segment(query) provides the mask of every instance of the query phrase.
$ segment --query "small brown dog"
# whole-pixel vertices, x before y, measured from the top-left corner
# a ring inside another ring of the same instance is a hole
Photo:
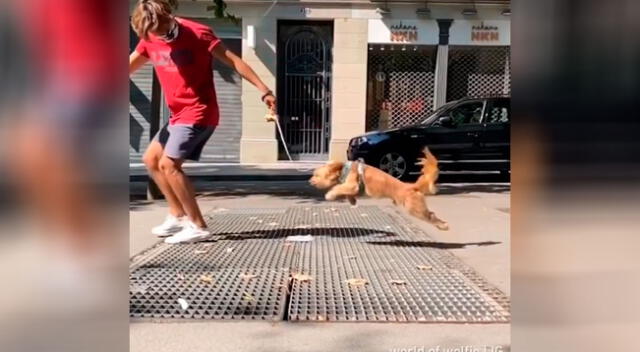
[[[429,222],[441,230],[449,230],[448,224],[439,218],[427,208],[424,196],[428,193],[433,195],[436,191],[435,183],[439,172],[437,159],[425,147],[424,152],[426,158],[421,158],[419,164],[423,165],[421,175],[415,183],[405,183],[376,168],[357,161],[349,162],[330,161],[325,165],[316,169],[308,182],[315,187],[321,189],[330,189],[324,197],[328,200],[335,200],[341,197],[346,197],[352,205],[356,205],[356,198],[360,192],[360,186],[364,185],[364,190],[367,195],[376,198],[390,198],[395,205],[403,206],[411,215]]]

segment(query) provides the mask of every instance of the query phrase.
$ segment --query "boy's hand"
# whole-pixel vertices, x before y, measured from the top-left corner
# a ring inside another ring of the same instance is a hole
[[[276,99],[274,95],[270,94],[266,96],[265,96],[263,100],[269,110],[274,114],[276,113]]]

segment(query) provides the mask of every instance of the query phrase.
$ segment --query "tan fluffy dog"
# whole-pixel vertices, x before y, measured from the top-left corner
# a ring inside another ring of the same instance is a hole
[[[395,205],[403,206],[411,215],[429,222],[441,230],[448,230],[448,224],[439,218],[427,208],[425,197],[426,193],[434,194],[436,190],[435,183],[439,172],[437,159],[425,147],[424,152],[426,158],[421,158],[422,174],[415,183],[405,183],[374,167],[368,165],[358,166],[359,162],[352,162],[351,167],[345,170],[345,162],[331,161],[315,170],[309,182],[315,187],[321,189],[330,189],[324,197],[328,200],[334,200],[345,196],[354,206],[360,189],[360,182],[364,183],[364,190],[367,195],[376,198],[390,198]],[[345,182],[340,183],[341,175]],[[343,171],[347,175],[342,175]]]

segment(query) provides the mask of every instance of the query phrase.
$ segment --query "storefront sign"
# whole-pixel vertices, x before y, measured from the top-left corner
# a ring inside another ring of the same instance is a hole
[[[454,20],[450,29],[450,45],[491,45],[506,46],[510,45],[510,21],[500,20],[487,20],[477,21],[459,20]]]
[[[396,42],[407,43],[416,42],[418,39],[418,33],[416,25],[406,25],[401,22],[398,24],[390,27],[390,42]]]
[[[471,42],[499,42],[499,30],[497,26],[485,25],[484,22],[481,22],[480,25],[473,25],[471,29]]]
[[[436,20],[406,20],[370,19],[368,25],[368,43],[391,44],[404,44],[427,45],[434,45],[438,43],[438,26]]]

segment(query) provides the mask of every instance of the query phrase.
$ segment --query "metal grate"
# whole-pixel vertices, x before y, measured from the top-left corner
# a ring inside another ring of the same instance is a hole
[[[368,59],[367,130],[374,130],[405,126],[421,121],[431,113],[433,109],[434,83],[435,77],[435,63],[437,47],[433,46],[393,45],[370,45]]]
[[[477,286],[481,291],[500,305],[505,312],[510,312],[510,301],[509,297],[505,295],[502,291],[488,282],[478,273],[474,269],[467,265],[455,256],[449,252],[444,250],[437,251],[437,260],[443,263],[450,269],[458,272],[465,276],[465,278]],[[415,224],[407,223],[407,229],[416,233],[421,233],[421,231]],[[505,317],[510,317],[510,313],[508,313]]]
[[[302,251],[302,270],[314,278],[309,282],[295,282],[293,286],[289,314],[289,320],[344,321],[401,321],[424,322],[508,322],[508,313],[495,301],[489,298],[458,271],[453,270],[436,260],[437,256],[417,251],[395,248],[384,250],[369,244],[353,244],[342,246],[319,242],[308,246],[308,252]],[[352,286],[346,281],[355,278],[367,279],[367,285],[360,287]],[[422,264],[432,268],[424,271],[417,268]],[[343,265],[336,264],[342,261],[350,262]]]
[[[348,223],[366,221],[370,234],[349,236],[348,230],[344,237],[321,237],[310,243],[301,245],[294,271],[312,276],[312,280],[307,282],[294,281],[291,292],[289,320],[312,321],[371,321],[384,322],[395,321],[420,322],[509,322],[509,311],[500,303],[509,302],[506,297],[454,257],[443,261],[442,253],[447,253],[430,242],[425,234],[398,218],[389,221],[389,215],[374,207],[346,210],[340,209],[335,211]],[[368,280],[365,286],[352,286],[346,281],[357,278]]]
[[[253,238],[261,235],[268,236],[270,229],[261,231],[248,231],[244,233],[230,233],[224,236],[229,240],[214,242],[204,242],[200,244],[188,244],[176,246],[166,246],[162,254],[145,262],[144,267],[149,268],[174,268],[189,271],[214,271],[224,269],[287,269],[291,266],[292,252],[283,250],[281,241],[258,239]]]
[[[510,65],[510,47],[462,46],[453,46],[449,48],[447,87],[447,102],[469,96],[498,95],[506,95],[510,94],[511,88]]]
[[[283,247],[281,241],[269,240],[269,232],[264,233],[265,239],[254,239],[251,230],[244,233],[236,233],[232,222],[223,223],[223,216],[216,216],[218,224],[225,224],[229,230],[219,234],[217,238],[226,238],[230,240],[170,246],[162,243],[144,260],[137,260],[130,276],[130,316],[136,318],[237,319],[281,320],[283,317],[291,263],[294,257],[293,251]],[[190,306],[183,310],[178,301],[182,297]],[[211,278],[210,282],[203,280],[203,276]]]
[[[210,214],[210,226],[218,230],[210,242],[172,246],[160,244],[133,260],[130,277],[130,314],[131,318],[176,319],[230,319],[316,321],[402,321],[425,322],[505,322],[509,320],[509,299],[461,261],[429,240],[426,234],[391,208],[387,211],[374,206],[316,206],[291,208],[270,213],[268,209],[218,210]],[[285,242],[286,236],[311,235],[311,242]],[[368,279],[368,286],[352,287],[345,281],[354,278]],[[309,274],[313,280],[306,282],[293,280],[294,274]],[[180,305],[179,297],[190,304],[185,310]],[[210,277],[210,282],[202,281],[202,275]],[[404,281],[401,285],[393,284],[393,280]]]
[[[187,270],[165,267],[146,267],[136,270],[130,277],[130,314],[131,318],[192,319],[235,319],[258,320],[281,320],[283,316],[289,275],[288,271],[267,269],[229,269],[207,270]],[[178,299],[184,299],[189,305],[184,310]],[[202,281],[202,275],[211,276],[211,283]],[[245,279],[243,275],[256,276],[251,279]]]

